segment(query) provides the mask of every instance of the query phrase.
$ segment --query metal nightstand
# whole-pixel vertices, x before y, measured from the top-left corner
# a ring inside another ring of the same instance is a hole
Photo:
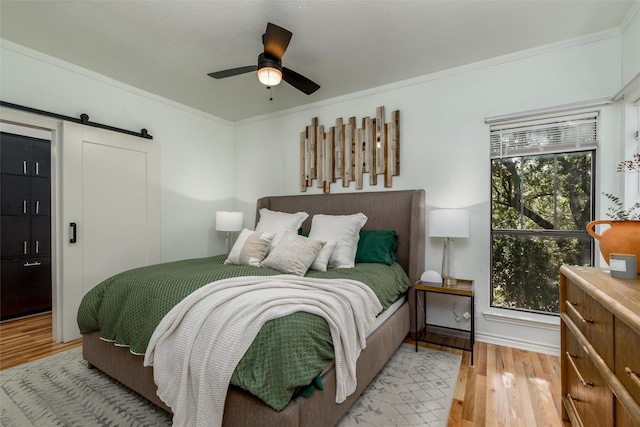
[[[415,316],[415,322],[417,334],[416,339],[416,351],[418,351],[418,343],[421,341],[459,349],[471,352],[471,363],[473,366],[474,360],[475,324],[474,283],[473,280],[458,279],[456,286],[451,286],[447,287],[424,284],[419,282],[415,284],[415,292],[416,304],[419,300],[419,292],[422,292],[422,302],[424,318],[423,326],[422,330],[418,329],[418,309],[416,309]],[[471,316],[470,321],[471,330],[453,328],[427,323],[427,293],[436,293],[466,297],[470,299],[470,312]],[[428,326],[437,326],[441,328],[469,333],[468,346],[459,346],[421,339],[423,336],[427,337],[427,330]]]

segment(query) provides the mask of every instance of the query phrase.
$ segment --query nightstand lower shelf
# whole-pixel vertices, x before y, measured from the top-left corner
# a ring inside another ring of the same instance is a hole
[[[416,351],[418,351],[418,346],[419,342],[423,342],[435,344],[442,346],[464,350],[471,352],[471,366],[474,362],[475,324],[475,307],[473,281],[469,280],[459,280],[457,286],[447,287],[436,286],[419,283],[415,284],[415,293],[416,301],[419,301],[419,293],[422,292],[422,305],[424,318],[422,328],[418,328],[418,310],[416,310],[415,321],[417,334],[416,337]],[[466,297],[470,299],[470,330],[449,327],[427,323],[427,293],[436,293]],[[465,337],[454,336],[430,331],[429,328],[436,328],[441,332],[452,331],[464,333]]]

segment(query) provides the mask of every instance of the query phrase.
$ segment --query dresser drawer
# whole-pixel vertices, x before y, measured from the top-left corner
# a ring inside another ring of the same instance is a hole
[[[616,409],[615,416],[616,414],[615,427],[640,427],[640,420],[635,420],[632,416],[620,402],[616,400]]]
[[[615,333],[614,337],[616,345],[615,362],[615,373],[629,393],[632,395],[636,402],[640,404],[640,373],[640,336],[622,321],[616,318],[615,325]]]
[[[609,367],[613,369],[614,365],[613,314],[604,307],[598,302],[588,295],[579,287],[570,281],[567,281],[563,311],[565,311]]]
[[[586,352],[573,335],[569,333],[566,338],[566,350],[562,357],[566,358],[567,371],[566,376],[567,381],[565,398],[568,404],[574,408],[577,416],[584,426],[612,426],[615,400],[611,390],[589,358]]]

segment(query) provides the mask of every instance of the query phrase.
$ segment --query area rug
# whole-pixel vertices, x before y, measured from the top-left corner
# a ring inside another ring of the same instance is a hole
[[[135,393],[95,369],[88,369],[81,353],[80,347],[62,353],[0,372],[0,425],[8,427],[49,426],[171,426],[171,416]],[[372,382],[351,409],[339,422],[340,427],[359,426],[446,426],[459,370],[461,355],[420,347],[417,354],[413,345],[402,344],[392,358]]]
[[[338,423],[338,427],[365,426],[379,427],[396,426],[419,426],[438,427],[447,425],[461,362],[461,355],[422,347],[416,353],[414,345],[402,344],[385,366],[369,385],[349,411]]]

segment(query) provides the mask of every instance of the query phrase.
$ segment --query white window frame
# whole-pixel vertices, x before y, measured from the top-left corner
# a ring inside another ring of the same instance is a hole
[[[589,111],[573,112],[567,111],[558,112],[539,116],[524,115],[515,115],[501,119],[487,119],[486,123],[490,123],[490,161],[497,159],[516,157],[566,153],[584,151],[593,151],[594,155],[592,160],[595,164],[598,145],[598,133],[599,111]],[[548,313],[525,309],[512,308],[493,305],[493,286],[490,279],[489,309],[485,314],[488,320],[504,321],[503,317],[529,319],[529,315],[555,316],[560,313]],[[539,138],[537,132],[551,129],[554,137],[551,141],[544,138]],[[510,312],[518,311],[525,316],[517,315],[501,315],[502,310]],[[592,197],[592,216],[595,211],[596,198],[594,190]],[[494,230],[490,224],[490,233],[492,237]],[[491,272],[493,268],[493,258],[490,267]],[[592,178],[595,186],[595,174]],[[493,214],[493,203],[490,210]],[[594,256],[592,252],[592,263]]]

